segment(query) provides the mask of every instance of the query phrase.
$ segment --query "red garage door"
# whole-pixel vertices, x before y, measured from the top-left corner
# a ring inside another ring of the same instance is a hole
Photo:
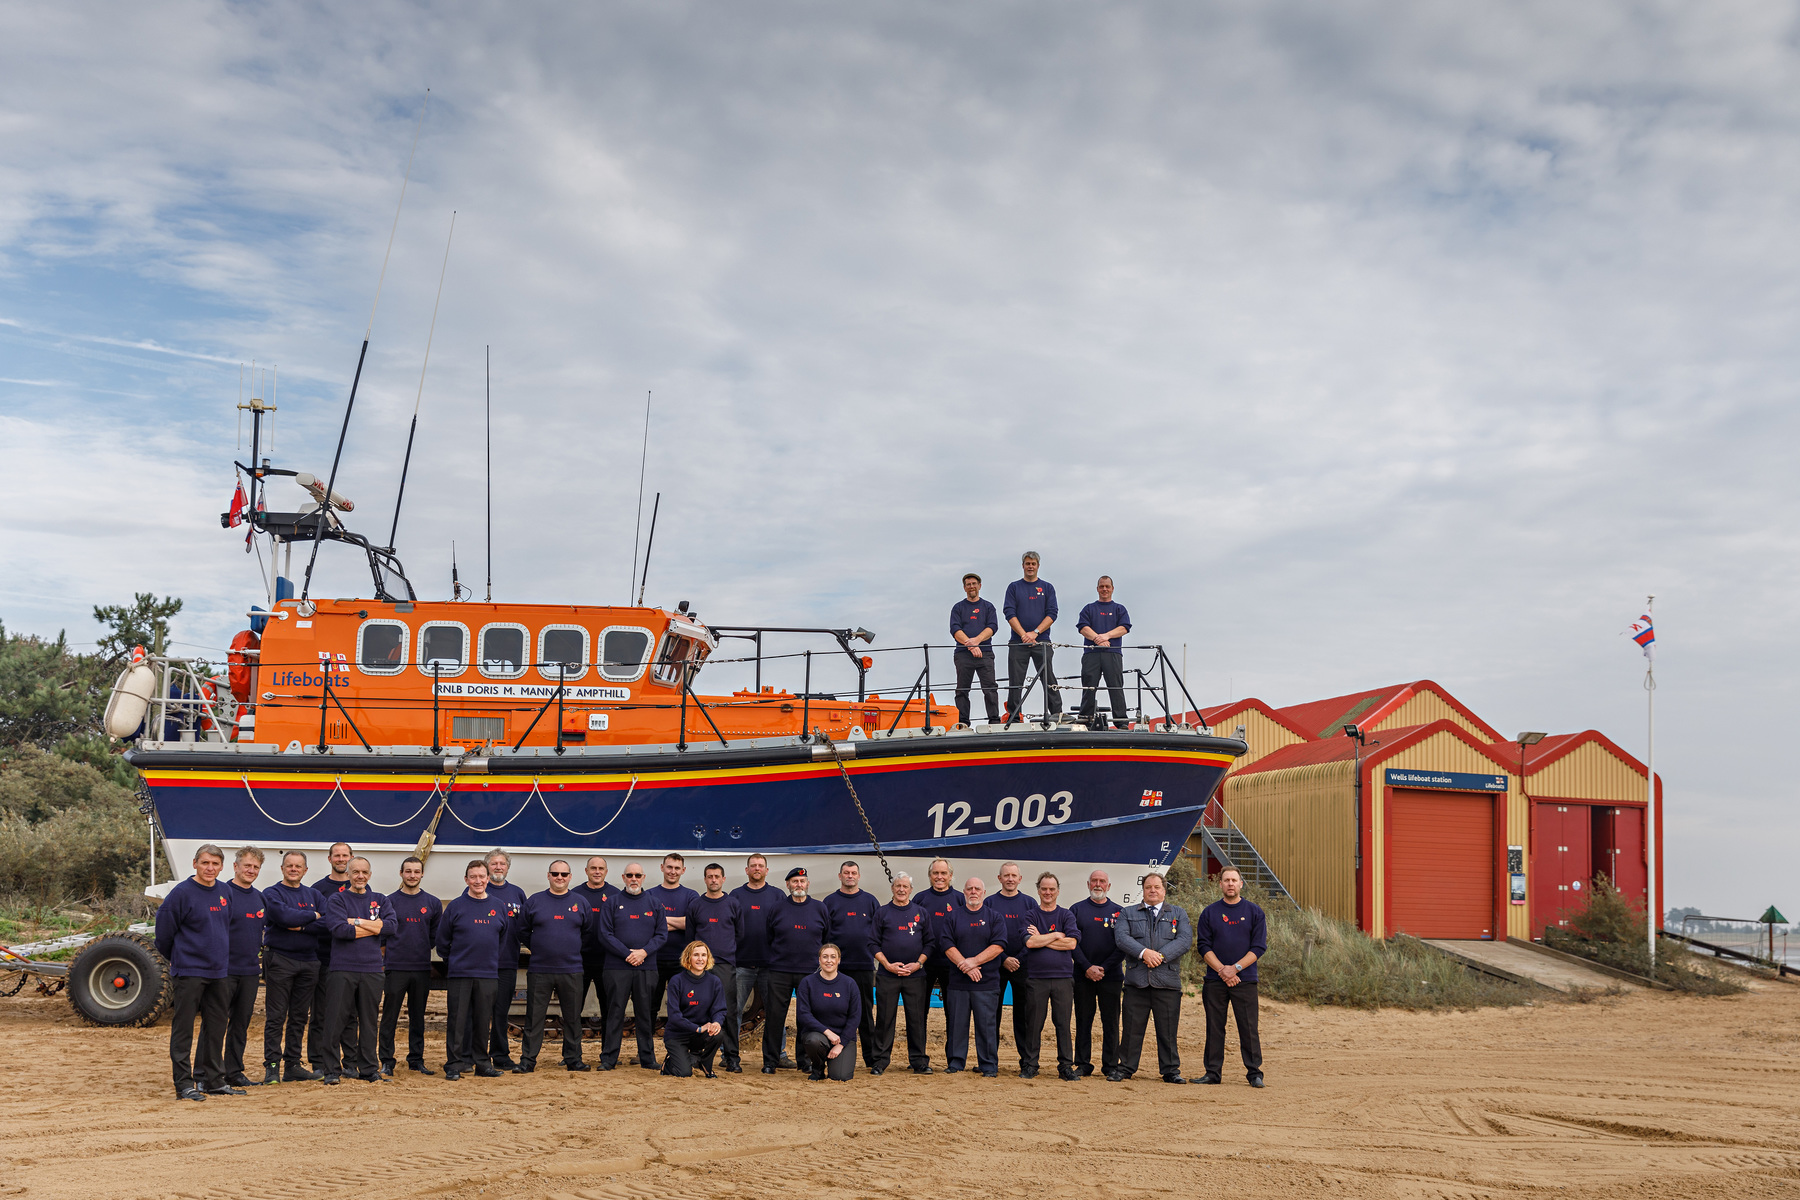
[[[1387,811],[1387,933],[1405,932],[1415,936],[1460,939],[1493,938],[1494,930],[1496,859],[1495,855],[1493,798],[1480,794],[1389,788]]]
[[[1591,805],[1557,801],[1536,801],[1532,866],[1532,937],[1541,938],[1545,926],[1567,928],[1571,916],[1583,908],[1594,874]]]

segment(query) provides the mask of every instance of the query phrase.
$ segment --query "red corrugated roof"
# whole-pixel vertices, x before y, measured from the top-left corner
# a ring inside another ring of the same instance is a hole
[[[1202,709],[1198,715],[1209,728],[1228,736],[1234,724],[1230,718],[1247,711],[1256,711],[1295,735],[1310,740],[1313,736],[1310,732],[1295,725],[1278,711],[1265,702],[1255,698],[1246,698],[1228,704]],[[1190,711],[1179,715],[1175,719],[1194,723],[1196,714]]]
[[[1249,774],[1351,760],[1356,757],[1356,742],[1341,733],[1337,737],[1285,746],[1240,769],[1238,774]],[[1395,744],[1412,734],[1431,727],[1422,725],[1383,730],[1369,735],[1363,755],[1366,759],[1375,754],[1382,746]]]
[[[1549,736],[1534,746],[1525,747],[1525,767],[1527,775],[1535,774],[1585,744],[1598,744],[1641,775],[1646,773],[1645,764],[1594,729],[1576,733]],[[1516,771],[1517,744],[1513,743],[1513,752]]]
[[[1306,736],[1313,738],[1328,738],[1334,735],[1341,736],[1341,725],[1356,721],[1384,705],[1400,692],[1412,688],[1407,684],[1397,684],[1352,694],[1289,706],[1276,710],[1290,724],[1306,731]]]

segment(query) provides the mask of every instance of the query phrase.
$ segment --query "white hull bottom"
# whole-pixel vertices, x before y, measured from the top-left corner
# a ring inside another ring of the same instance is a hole
[[[1020,889],[1034,896],[1037,876],[1046,870],[1058,875],[1063,906],[1087,897],[1086,878],[1096,868],[1108,873],[1113,901],[1126,905],[1140,900],[1143,875],[1166,865],[1162,863],[1065,862],[948,856],[959,889],[972,874],[982,877],[991,895],[998,890],[997,875],[1004,862],[1017,860],[1024,877]],[[508,880],[532,894],[547,888],[547,866],[558,857],[571,861],[575,882],[583,882],[585,860],[596,852],[607,859],[607,882],[619,886],[627,861],[643,865],[648,886],[661,884],[660,864],[666,850],[596,850],[580,847],[518,850],[505,847],[512,859]],[[780,888],[788,871],[797,865],[808,870],[811,896],[822,897],[839,886],[837,873],[847,857],[861,867],[861,886],[884,902],[890,895],[877,855],[871,851],[842,856],[769,854],[769,883]],[[424,888],[446,900],[463,892],[463,871],[471,859],[483,857],[492,845],[437,845],[427,858]],[[309,859],[305,879],[309,883],[329,873],[326,843],[302,842],[262,847],[267,856],[256,886],[268,887],[281,879],[279,855],[289,849],[303,850]],[[397,890],[400,864],[415,849],[411,843],[356,846],[356,853],[371,860],[373,888],[384,893]],[[727,892],[747,882],[744,864],[752,849],[736,853],[705,852],[686,855],[683,885],[704,891],[702,873],[706,863],[717,862],[725,868]],[[199,840],[171,839],[165,843],[169,861],[157,863],[159,886],[149,889],[154,895],[166,894],[172,864],[174,880],[188,879]],[[929,858],[889,854],[891,870],[912,875],[915,893],[929,887]],[[230,877],[236,845],[220,841],[228,860],[222,877]]]

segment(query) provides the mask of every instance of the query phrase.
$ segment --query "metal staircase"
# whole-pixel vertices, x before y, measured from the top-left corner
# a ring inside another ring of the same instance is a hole
[[[1198,830],[1209,853],[1223,865],[1237,868],[1247,884],[1272,897],[1279,897],[1293,903],[1293,898],[1253,845],[1216,801],[1210,808]]]

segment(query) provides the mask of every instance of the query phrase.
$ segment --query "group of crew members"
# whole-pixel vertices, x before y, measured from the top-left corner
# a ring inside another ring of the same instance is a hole
[[[1035,550],[1026,550],[1021,561],[1022,578],[1008,584],[1000,611],[981,595],[982,577],[972,571],[961,578],[965,597],[952,606],[949,631],[958,645],[952,655],[956,673],[955,701],[961,725],[971,724],[971,685],[978,679],[989,724],[1001,724],[995,662],[1002,617],[1008,632],[1008,689],[1004,721],[1020,720],[1028,673],[1044,688],[1048,713],[1054,717],[1062,712],[1061,692],[1054,669],[1054,647],[1050,634],[1059,612],[1055,587],[1039,576],[1041,557]],[[1114,600],[1114,580],[1103,574],[1096,583],[1096,600],[1083,607],[1076,621],[1082,639],[1082,698],[1078,716],[1092,728],[1106,728],[1107,714],[1096,712],[1096,694],[1102,683],[1107,688],[1113,725],[1122,729],[1129,726],[1123,675],[1123,641],[1132,624],[1126,607]]]
[[[392,1079],[402,1012],[407,1022],[406,1067],[426,1076],[424,1028],[434,949],[447,975],[446,1080],[537,1070],[552,998],[561,1013],[561,1063],[570,1072],[584,1072],[582,1009],[591,986],[600,1000],[600,1070],[619,1067],[627,1007],[633,1012],[637,1066],[672,1076],[742,1071],[747,1054],[739,1035],[752,992],[763,1005],[760,1070],[803,1069],[811,1079],[850,1080],[859,1059],[870,1074],[882,1075],[894,1060],[899,1012],[905,1010],[907,1068],[931,1075],[926,1026],[934,989],[943,1000],[946,1071],[999,1075],[1003,993],[1009,986],[1020,1077],[1036,1077],[1045,1021],[1054,1027],[1059,1079],[1129,1079],[1138,1071],[1149,1024],[1155,1022],[1158,1073],[1165,1082],[1184,1083],[1177,1043],[1183,956],[1196,951],[1205,959],[1205,1084],[1221,1081],[1227,1008],[1235,1019],[1249,1084],[1263,1086],[1256,997],[1256,961],[1266,950],[1266,922],[1233,868],[1220,875],[1223,896],[1192,921],[1154,871],[1143,878],[1140,904],[1114,903],[1105,871],[1089,874],[1086,898],[1064,908],[1057,876],[1045,871],[1028,895],[1017,863],[1002,865],[993,894],[978,876],[957,888],[949,861],[933,860],[925,889],[897,873],[886,904],[861,888],[859,864],[843,862],[835,889],[818,899],[802,866],[772,885],[766,856],[748,856],[744,883],[727,893],[724,866],[707,863],[701,892],[681,884],[686,860],[673,852],[660,862],[661,884],[648,884],[642,864],[629,862],[614,885],[603,857],[588,858],[580,884],[566,859],[549,864],[545,889],[531,895],[507,879],[511,857],[501,849],[466,864],[463,893],[445,903],[421,887],[425,866],[416,856],[403,860],[397,891],[374,891],[368,861],[342,842],[329,849],[330,872],[308,885],[306,853],[286,851],[276,884],[257,889],[263,851],[242,847],[224,879],[224,851],[209,843],[196,852],[193,877],[174,887],[157,912],[155,940],[173,975],[171,1054],[176,1095],[194,1101],[276,1082]],[[245,1059],[259,980],[266,990],[261,1079],[250,1077]],[[523,955],[526,972],[524,1031],[515,1061],[508,1026]],[[789,1057],[786,1023],[795,1005],[797,1041]],[[1091,1058],[1096,1013],[1100,1024],[1101,1064]],[[663,1059],[656,1058],[655,1024],[663,1018]]]

